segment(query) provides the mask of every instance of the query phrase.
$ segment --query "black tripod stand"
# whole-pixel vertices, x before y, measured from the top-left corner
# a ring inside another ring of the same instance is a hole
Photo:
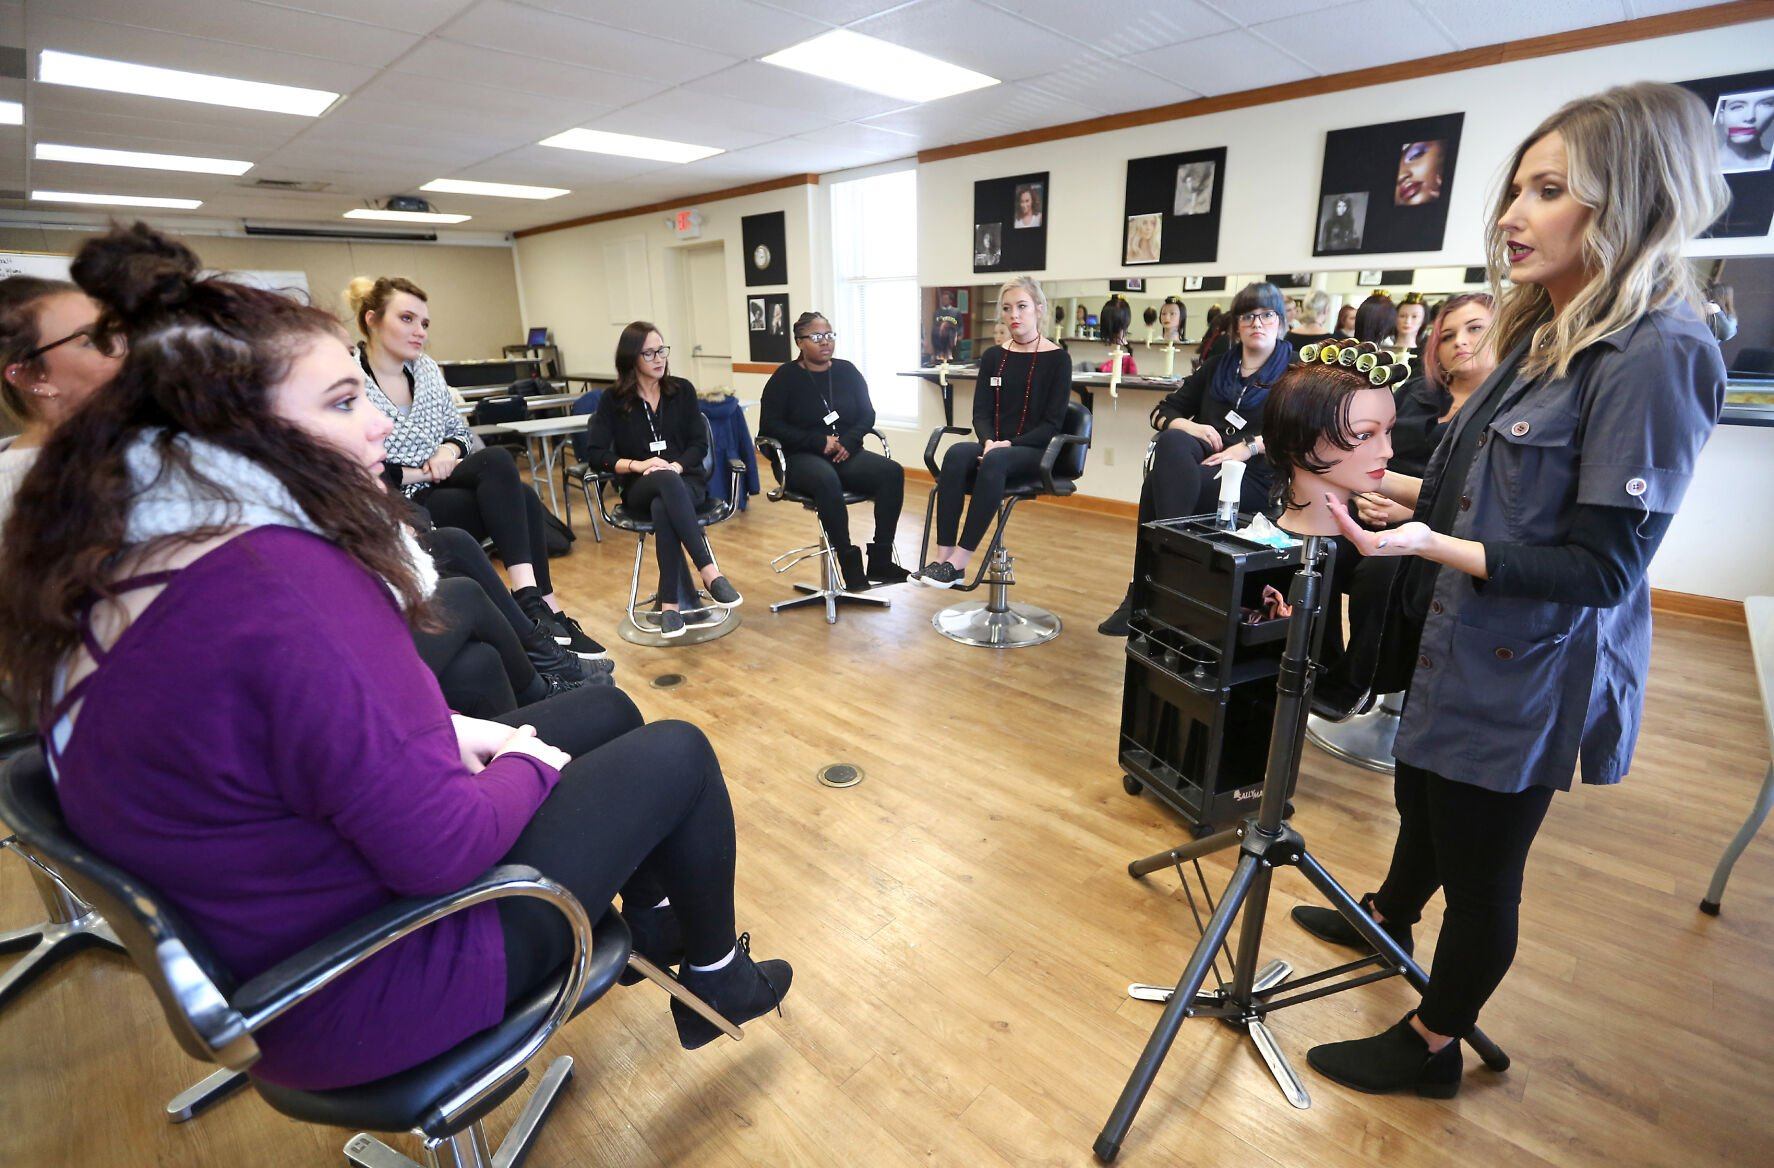
[[[1322,609],[1324,537],[1307,536],[1289,594],[1293,612],[1278,676],[1276,709],[1262,795],[1257,815],[1237,827],[1131,863],[1128,872],[1136,878],[1235,846],[1241,850],[1237,865],[1145,1048],[1093,1149],[1098,1160],[1113,1161],[1185,1018],[1209,1017],[1244,1026],[1291,1104],[1309,1108],[1309,1095],[1265,1024],[1265,1017],[1274,1011],[1400,974],[1421,992],[1428,977],[1309,852],[1304,840],[1285,818],[1286,796],[1298,767],[1306,729],[1312,678],[1310,646]],[[1274,963],[1259,972],[1257,964],[1274,868],[1295,865],[1376,951],[1373,955],[1313,974],[1294,977],[1283,963]],[[1229,983],[1205,993],[1200,990],[1241,909],[1244,918]],[[1508,1068],[1509,1056],[1476,1029],[1466,1040],[1493,1071]]]

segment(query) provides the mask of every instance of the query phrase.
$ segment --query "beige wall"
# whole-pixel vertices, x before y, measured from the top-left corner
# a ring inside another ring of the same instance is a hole
[[[525,340],[511,247],[270,239],[193,235],[186,240],[207,265],[218,269],[304,271],[316,304],[343,316],[339,294],[354,275],[402,275],[427,291],[434,320],[429,352],[443,360],[499,357],[501,346]],[[81,232],[0,226],[0,250],[73,253],[87,236]]]

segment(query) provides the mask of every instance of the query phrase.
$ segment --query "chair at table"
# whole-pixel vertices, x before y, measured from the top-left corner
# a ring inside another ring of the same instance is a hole
[[[607,526],[638,535],[625,620],[618,623],[617,632],[624,640],[651,647],[674,647],[700,643],[723,636],[739,626],[738,612],[712,605],[682,605],[687,630],[679,638],[667,639],[660,635],[656,611],[637,612],[637,607],[657,601],[657,594],[641,599],[638,592],[647,541],[655,529],[650,514],[635,513],[618,500],[612,508],[608,496],[615,491],[617,475],[581,466],[577,478],[589,509],[597,511]],[[705,499],[697,509],[698,525],[706,529],[728,520],[736,511],[734,500],[740,498],[746,466],[742,460],[731,459],[725,469],[732,479],[727,500]],[[707,451],[702,466],[705,478],[711,481],[718,471],[711,428],[707,418],[702,416]],[[709,600],[705,591],[696,590],[698,600]]]
[[[774,572],[780,574],[810,559],[816,559],[820,566],[820,586],[798,582],[793,586],[806,595],[770,604],[771,613],[806,605],[823,604],[828,624],[836,624],[839,604],[848,603],[889,609],[892,601],[885,597],[844,591],[836,548],[821,521],[818,542],[784,552],[770,561]],[[766,496],[769,500],[796,503],[818,515],[813,497],[793,490],[787,486],[787,456],[778,439],[763,437],[757,440],[757,448],[768,460],[776,485]],[[844,490],[843,501],[845,507],[870,500],[871,496]],[[883,455],[891,460],[891,452],[885,436],[876,428],[866,431],[878,440]]]
[[[13,758],[0,772],[0,817],[12,826],[27,853],[56,869],[75,892],[103,912],[152,987],[178,1042],[191,1057],[245,1074],[261,1097],[278,1112],[308,1122],[362,1130],[344,1145],[345,1158],[361,1168],[420,1167],[369,1133],[411,1131],[421,1139],[430,1168],[508,1168],[522,1161],[573,1067],[571,1056],[556,1057],[496,1151],[489,1144],[482,1121],[526,1081],[530,1059],[565,1021],[607,992],[627,966],[656,982],[734,1039],[742,1032],[646,959],[632,952],[629,932],[617,912],[607,910],[594,928],[581,904],[565,889],[527,866],[497,866],[458,891],[434,898],[407,898],[385,905],[239,985],[200,937],[155,889],[90,852],[66,827],[42,753],[33,750]],[[254,1033],[388,945],[468,906],[517,895],[538,898],[561,913],[573,937],[573,953],[556,978],[509,1007],[503,1020],[414,1068],[360,1086],[307,1092],[258,1080],[250,1069],[259,1056]]]
[[[1015,582],[1010,571],[1014,561],[1003,541],[1004,529],[1017,502],[1042,496],[1063,497],[1075,494],[1077,480],[1083,473],[1092,432],[1092,414],[1083,404],[1068,401],[1061,431],[1048,441],[1036,473],[1009,479],[990,540],[970,583],[954,586],[953,591],[973,591],[983,582],[989,585],[988,600],[966,602],[943,609],[932,620],[940,634],[967,645],[995,648],[1010,648],[1043,643],[1059,635],[1062,625],[1059,617],[1035,606],[1009,601],[1009,589]],[[937,453],[943,435],[966,435],[967,428],[943,426],[932,431],[923,459],[933,479],[941,479]],[[926,564],[937,491],[930,490],[919,562]]]
[[[565,521],[570,527],[572,521],[571,510],[572,486],[582,481],[589,468],[584,464],[588,454],[588,435],[584,428],[571,435],[568,445],[572,458],[563,458],[561,464],[561,492]],[[590,417],[595,412],[602,395],[603,390],[594,388],[581,393],[569,407],[569,415]],[[595,541],[601,543],[603,538],[602,527],[597,507],[588,507]]]
[[[484,426],[526,420],[531,416],[528,400],[521,395],[503,395],[481,399],[474,403],[469,419],[470,426]],[[536,474],[536,465],[529,443],[522,435],[493,433],[481,436],[486,446],[503,446],[515,455],[521,453],[529,466],[532,481]]]

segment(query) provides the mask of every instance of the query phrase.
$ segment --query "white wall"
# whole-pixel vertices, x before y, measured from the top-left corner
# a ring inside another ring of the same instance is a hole
[[[811,307],[814,284],[810,239],[815,186],[810,184],[713,202],[685,202],[702,214],[701,238],[680,242],[667,226],[668,212],[661,211],[520,238],[516,246],[527,321],[551,326],[570,372],[612,373],[614,345],[624,322],[644,316],[660,326],[668,343],[689,334],[675,251],[716,241],[723,243],[727,274],[729,342],[734,363],[750,361],[740,220],[744,216],[781,210],[785,212],[788,268],[787,292],[792,316]],[[605,269],[605,245],[638,239],[645,247],[651,303],[611,304],[609,276]],[[756,397],[768,376],[763,374],[732,373],[728,384],[743,397]],[[752,294],[783,292],[784,288],[752,289]]]

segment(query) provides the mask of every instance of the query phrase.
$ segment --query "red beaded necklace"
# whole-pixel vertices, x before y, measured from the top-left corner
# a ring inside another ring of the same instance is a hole
[[[999,420],[1001,416],[1001,384],[1010,353],[1016,352],[1009,347],[1011,342],[1007,342],[1002,348],[1002,357],[998,376],[994,380],[994,440],[1001,440],[1001,428]],[[1037,349],[1028,351],[1031,359],[1025,385],[1022,411],[1016,435],[1020,435],[1026,427],[1027,414],[1032,394],[1032,382],[1040,340],[1039,336],[1035,342]]]

